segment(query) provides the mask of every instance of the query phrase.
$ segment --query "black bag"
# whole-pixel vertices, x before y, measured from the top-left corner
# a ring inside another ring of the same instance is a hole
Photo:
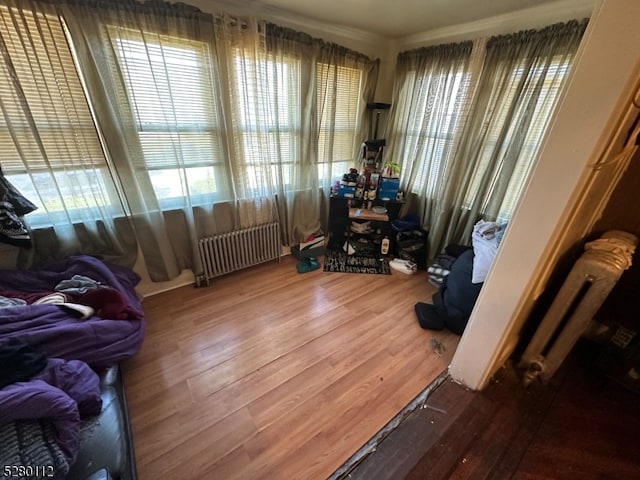
[[[419,269],[427,269],[428,249],[427,239],[428,237],[427,231],[420,229],[399,232],[396,236],[396,243],[397,257],[413,261],[417,265]]]

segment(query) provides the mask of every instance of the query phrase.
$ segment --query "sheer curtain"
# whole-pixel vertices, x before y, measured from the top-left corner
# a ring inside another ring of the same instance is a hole
[[[338,180],[352,167],[358,167],[360,160],[359,156],[362,142],[370,138],[368,132],[371,120],[370,112],[367,108],[367,103],[374,101],[374,94],[379,72],[379,60],[372,60],[365,56],[336,45],[320,42],[315,74],[317,102],[315,119],[316,125],[318,169],[319,182],[322,189],[328,195],[333,181]]]
[[[50,259],[80,253],[96,255],[110,261],[132,266],[135,261],[136,245],[133,231],[107,161],[68,46],[63,25],[52,7],[34,2],[17,2],[3,0],[0,5],[0,155],[3,171],[14,185],[39,208],[27,217],[34,246],[32,250],[22,250],[18,266],[22,268],[43,263]]]
[[[232,132],[229,157],[235,195],[246,202],[250,199],[276,198],[284,245],[290,245],[317,229],[319,224],[318,209],[317,180],[312,138],[313,127],[308,120],[314,99],[310,77],[313,61],[305,50],[306,46],[298,41],[286,30],[251,19],[239,21],[221,17],[216,33],[219,55],[225,59],[226,83],[223,88]]]
[[[485,59],[471,114],[464,128],[464,135],[453,157],[444,180],[444,187],[449,193],[441,211],[442,220],[436,226],[436,232],[443,232],[441,243],[468,243],[474,225],[479,218],[502,221],[509,219],[526,181],[557,101],[568,76],[569,69],[587,24],[586,20],[557,24],[538,30],[523,31],[514,34],[494,37],[488,40]]]
[[[378,62],[339,46],[313,38],[303,33],[271,24],[261,24],[256,28],[250,25],[224,21],[217,33],[225,40],[216,44],[226,49],[229,109],[234,134],[231,149],[231,165],[236,193],[241,199],[276,195],[285,245],[294,245],[321,227],[320,207],[322,199],[320,185],[328,190],[332,167],[344,161],[351,164],[355,158],[364,109],[375,85]]]
[[[233,194],[228,173],[226,137],[220,102],[220,91],[215,81],[218,77],[212,17],[184,4],[172,5],[156,2],[141,4],[134,1],[80,1],[70,0],[57,5],[68,27],[99,127],[125,195],[140,246],[151,279],[158,281],[171,279],[187,268],[202,270],[196,248],[198,236],[219,229],[233,229],[237,220],[234,208],[220,208],[222,214],[215,216],[215,202],[233,201]]]
[[[435,252],[440,242],[432,226],[438,222],[442,209],[442,202],[446,194],[444,182],[447,166],[460,139],[469,110],[483,56],[483,43],[477,43],[474,50],[473,41],[454,44],[448,44],[417,49],[399,54],[397,63],[393,99],[386,135],[391,139],[386,156],[402,165],[402,188],[407,194],[407,210],[417,213],[430,231],[429,239],[432,245],[431,252]]]
[[[321,225],[318,168],[318,132],[322,125],[332,123],[338,115],[335,111],[318,120],[319,93],[317,77],[329,50],[336,59],[327,67],[336,68],[344,63],[359,69],[357,103],[365,89],[372,90],[367,75],[377,64],[364,57],[294,31],[248,18],[237,18],[223,13],[210,15],[183,4],[170,5],[158,2],[67,0],[58,6],[68,26],[102,134],[123,188],[149,272],[152,280],[166,280],[185,268],[201,271],[196,239],[204,236],[275,220],[281,221],[284,245],[296,244]]]
[[[586,20],[553,25],[538,31],[531,30],[489,39],[484,47],[484,41],[476,42],[472,51],[468,44],[433,47],[401,54],[398,60],[398,77],[394,93],[395,112],[391,135],[394,151],[403,162],[403,187],[418,196],[418,210],[429,233],[430,253],[435,256],[449,243],[469,244],[472,227],[481,217],[487,220],[508,220],[514,209],[567,76],[568,71],[586,25]]]

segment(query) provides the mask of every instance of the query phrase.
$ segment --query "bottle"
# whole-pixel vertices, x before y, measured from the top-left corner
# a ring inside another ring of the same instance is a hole
[[[382,255],[386,255],[388,252],[389,248],[389,244],[390,242],[387,236],[385,236],[381,243],[381,251]]]

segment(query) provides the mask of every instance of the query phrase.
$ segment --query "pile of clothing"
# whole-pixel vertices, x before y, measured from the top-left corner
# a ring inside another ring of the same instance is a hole
[[[35,205],[23,196],[6,178],[0,169],[0,242],[9,244],[23,248],[31,248],[32,244],[29,231],[21,219],[21,217],[37,209]]]
[[[421,302],[416,303],[415,310],[419,322],[422,328],[433,330],[440,330],[446,328],[459,335],[463,333],[501,240],[507,225],[481,220],[474,227],[472,235],[472,246],[450,245],[446,247],[444,252],[438,256],[433,264],[428,268],[429,282],[440,288],[432,297],[432,304]]]

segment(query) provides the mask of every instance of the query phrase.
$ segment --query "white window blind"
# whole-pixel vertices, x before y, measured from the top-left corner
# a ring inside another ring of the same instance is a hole
[[[194,201],[200,198],[204,201],[227,199],[223,140],[218,101],[214,89],[214,67],[210,61],[210,49],[206,43],[162,35],[143,33],[111,26],[110,32],[117,61],[122,72],[126,89],[119,100],[124,110],[131,110],[142,151],[137,167],[148,171],[156,196],[164,206],[170,206],[173,200],[178,202],[188,194]]]
[[[355,138],[358,121],[358,108],[361,100],[363,75],[361,70],[355,68],[317,63],[316,68],[316,88],[318,120],[318,173],[320,182],[329,181],[334,178],[339,178],[351,167],[356,165],[358,147],[365,139],[359,139]]]
[[[517,133],[515,121],[507,126],[506,119],[514,105],[517,110],[513,118],[528,114],[522,110],[531,108],[530,102],[538,83],[542,80],[542,86],[534,105],[532,119],[525,136],[524,143],[508,185],[506,194],[500,207],[498,220],[503,221],[510,219],[521,193],[538,150],[565,77],[568,71],[570,59],[565,59],[563,63],[557,62],[546,68],[540,67],[528,73],[528,78],[525,85],[521,90],[517,88],[522,82],[522,78],[525,73],[521,67],[513,71],[509,84],[505,88],[506,93],[503,98],[487,132],[487,139],[481,160],[477,165],[464,205],[469,206],[479,191],[481,178],[487,168],[490,156],[496,154],[495,149],[499,148],[498,155],[503,156]],[[490,189],[480,210],[484,211],[491,193]],[[504,134],[504,139],[499,143],[499,136]]]
[[[67,39],[62,21],[57,16],[0,6],[0,96],[2,107],[0,118],[0,160],[4,172],[13,184],[40,208],[27,218],[32,226],[37,226],[44,213],[69,212],[75,209],[88,210],[117,203],[117,196],[112,186],[105,157]]]
[[[413,162],[417,162],[416,179],[413,183],[415,193],[432,198],[436,196],[438,189],[442,183],[441,179],[453,145],[454,134],[459,125],[469,86],[471,75],[460,72],[447,75],[434,75],[416,79],[416,72],[409,72],[406,83],[418,85],[416,100],[409,113],[408,125],[413,126],[407,133],[405,151],[404,165],[409,165]]]
[[[278,185],[287,190],[294,188],[291,176],[293,165],[298,159],[299,152],[301,113],[300,84],[300,62],[292,56],[273,56],[255,58],[249,53],[238,50],[234,58],[234,74],[237,103],[234,117],[237,122],[235,126],[237,151],[241,153],[241,166],[235,173],[242,178],[241,185],[247,190],[238,193],[245,197],[258,196],[268,196],[276,193]]]

